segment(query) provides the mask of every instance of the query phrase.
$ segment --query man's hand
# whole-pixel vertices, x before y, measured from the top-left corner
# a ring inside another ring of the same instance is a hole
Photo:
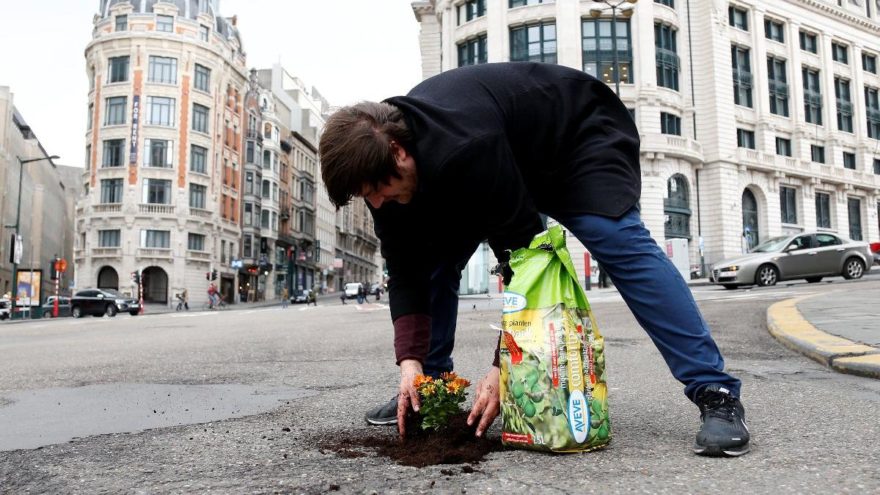
[[[475,402],[467,421],[467,425],[472,425],[479,417],[480,420],[476,430],[476,436],[481,437],[485,431],[492,423],[500,411],[499,381],[500,371],[498,367],[493,366],[483,379],[479,383],[477,387]]]
[[[419,393],[413,385],[415,377],[422,373],[422,366],[420,362],[412,359],[406,359],[400,362],[400,366],[401,379],[399,388],[397,418],[398,431],[401,437],[405,437],[405,418],[407,412],[411,405],[414,411],[418,412],[420,406]]]

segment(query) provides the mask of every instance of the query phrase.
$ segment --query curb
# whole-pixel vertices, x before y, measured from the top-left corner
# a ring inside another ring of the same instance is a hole
[[[823,332],[806,320],[798,310],[796,304],[806,299],[823,295],[817,294],[790,299],[773,304],[767,311],[767,327],[769,333],[787,347],[839,372],[871,378],[880,379],[880,349],[855,342]]]

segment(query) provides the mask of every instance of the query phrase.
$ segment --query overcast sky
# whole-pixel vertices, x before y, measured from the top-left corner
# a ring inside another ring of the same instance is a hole
[[[406,92],[421,80],[418,26],[408,0],[220,0],[220,9],[223,16],[237,15],[249,67],[266,68],[279,61],[290,73],[317,88],[332,105],[342,105],[362,100],[378,100]],[[88,83],[85,72],[84,49],[91,38],[92,18],[99,11],[100,0],[0,0],[0,86],[9,86],[14,94],[14,103],[48,152],[62,156],[59,164],[83,166],[84,157]]]

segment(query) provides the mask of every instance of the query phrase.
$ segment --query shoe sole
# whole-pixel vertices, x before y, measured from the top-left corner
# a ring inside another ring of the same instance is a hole
[[[396,418],[384,420],[378,419],[380,420],[374,419],[366,418],[366,422],[371,425],[380,426],[389,426],[398,424]]]
[[[750,452],[750,446],[748,444],[738,447],[724,449],[718,446],[693,446],[693,452],[698,455],[717,457],[738,457]]]

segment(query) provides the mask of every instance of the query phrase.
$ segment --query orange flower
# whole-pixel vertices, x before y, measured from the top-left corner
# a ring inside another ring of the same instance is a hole
[[[419,393],[425,397],[429,397],[434,395],[436,392],[436,388],[434,384],[435,383],[428,383],[419,389]]]
[[[458,378],[455,372],[445,372],[440,375],[441,380],[448,382],[456,380]]]
[[[418,388],[425,384],[432,382],[434,380],[429,376],[419,374],[414,378],[413,385],[416,388]]]

